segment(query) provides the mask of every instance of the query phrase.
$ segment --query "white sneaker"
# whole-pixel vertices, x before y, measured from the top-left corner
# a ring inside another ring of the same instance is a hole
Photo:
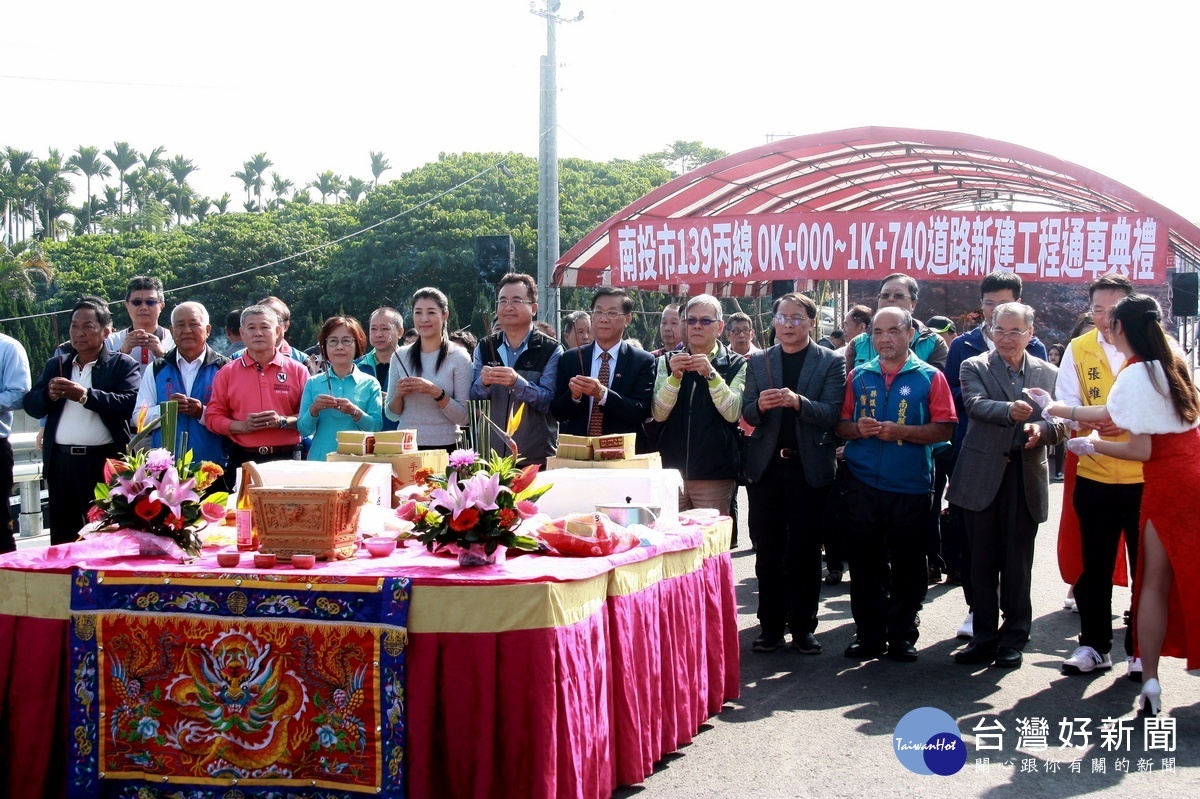
[[[956,631],[957,638],[964,639],[969,639],[973,637],[973,613],[969,612],[962,624],[960,624]]]
[[[1063,605],[1063,609],[1078,613],[1076,600],[1072,594],[1068,594],[1064,600]]]
[[[1070,657],[1064,660],[1061,666],[1063,673],[1070,674],[1082,674],[1100,670],[1107,670],[1112,668],[1112,661],[1108,654],[1102,655],[1090,646],[1079,646]]]
[[[1127,679],[1141,684],[1143,677],[1142,659],[1130,656],[1126,658],[1127,664]]]

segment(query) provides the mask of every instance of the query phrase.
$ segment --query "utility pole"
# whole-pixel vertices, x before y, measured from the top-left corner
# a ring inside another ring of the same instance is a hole
[[[560,253],[559,208],[559,181],[557,143],[557,85],[556,26],[560,23],[576,22],[584,18],[581,10],[575,18],[565,18],[558,15],[561,0],[541,0],[545,8],[539,8],[531,1],[530,12],[545,19],[547,34],[546,53],[540,60],[539,177],[537,271],[539,318],[550,323],[557,332],[559,328],[558,289],[552,285],[553,270]]]

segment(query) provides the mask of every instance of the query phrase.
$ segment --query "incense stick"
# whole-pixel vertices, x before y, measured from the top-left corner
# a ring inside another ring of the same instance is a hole
[[[766,369],[768,381],[768,388],[773,389],[774,384],[771,366],[770,346],[762,349],[764,356],[764,361]],[[764,329],[756,331],[760,336],[760,340],[765,344],[767,340]],[[758,329],[760,321],[756,313],[754,325]]]

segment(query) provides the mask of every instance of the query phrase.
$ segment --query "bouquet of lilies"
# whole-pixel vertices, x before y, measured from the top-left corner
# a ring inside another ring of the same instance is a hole
[[[177,461],[168,449],[160,448],[130,453],[121,460],[107,459],[104,470],[105,483],[96,484],[95,502],[88,514],[89,521],[99,522],[98,532],[125,529],[143,531],[171,539],[191,556],[198,556],[202,545],[197,532],[207,524],[224,518],[227,493],[212,491],[215,481],[224,474],[220,465],[207,461],[195,464],[190,450]]]
[[[406,498],[396,512],[401,519],[412,522],[415,535],[429,550],[482,548],[489,556],[500,546],[532,551],[540,548],[536,538],[518,534],[517,530],[523,520],[534,516],[538,511],[535,502],[549,489],[549,485],[533,486],[539,468],[536,464],[517,469],[514,456],[494,456],[486,462],[475,451],[459,449],[451,453],[444,474],[418,472],[418,483],[403,493]]]

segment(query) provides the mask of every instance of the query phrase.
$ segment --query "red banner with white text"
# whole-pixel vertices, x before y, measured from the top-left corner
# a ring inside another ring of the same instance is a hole
[[[1109,271],[1119,272],[1137,284],[1165,284],[1169,255],[1168,228],[1153,217],[1133,214],[1082,214],[1059,212],[812,212],[632,221],[615,225],[609,232],[613,285],[648,288],[694,284],[742,283],[779,280],[877,280],[893,272],[903,272],[922,280],[978,280],[992,271],[1014,271],[1027,281],[1086,283]]]

